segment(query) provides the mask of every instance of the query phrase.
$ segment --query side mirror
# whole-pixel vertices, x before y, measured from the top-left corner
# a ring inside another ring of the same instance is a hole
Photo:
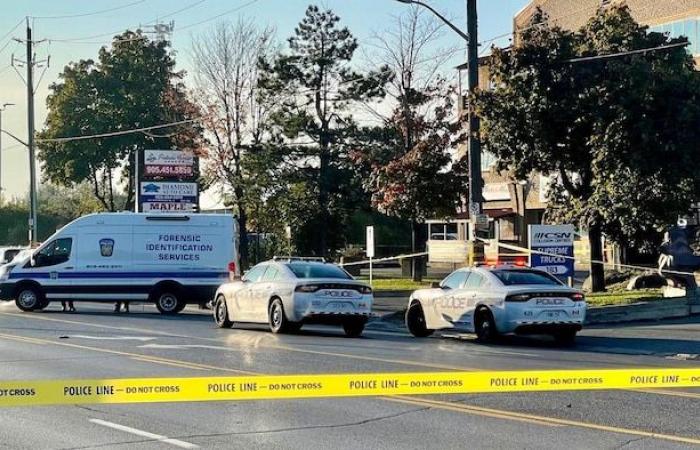
[[[440,282],[433,281],[431,284],[431,288],[435,288],[434,289],[438,288],[442,288]]]

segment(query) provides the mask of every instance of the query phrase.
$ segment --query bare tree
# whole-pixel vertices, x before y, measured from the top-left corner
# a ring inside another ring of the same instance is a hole
[[[274,50],[274,28],[259,28],[252,19],[240,19],[236,22],[222,22],[211,31],[196,38],[193,43],[193,57],[198,100],[205,114],[203,124],[211,144],[206,155],[203,173],[209,184],[219,186],[232,205],[238,216],[240,235],[239,247],[242,267],[248,267],[248,223],[251,207],[251,189],[255,176],[246,169],[246,157],[260,145],[265,134],[268,117],[271,111],[269,103],[262,101],[258,93],[258,61],[267,56]]]

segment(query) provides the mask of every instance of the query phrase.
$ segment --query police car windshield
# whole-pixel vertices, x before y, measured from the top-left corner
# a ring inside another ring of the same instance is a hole
[[[294,274],[298,278],[328,278],[347,279],[351,279],[351,276],[346,272],[338,267],[328,264],[291,263],[286,265]]]
[[[558,286],[562,284],[554,277],[543,272],[528,270],[498,270],[491,272],[505,285],[553,285]]]

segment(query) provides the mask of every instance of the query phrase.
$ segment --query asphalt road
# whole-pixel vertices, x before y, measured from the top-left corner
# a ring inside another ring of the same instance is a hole
[[[651,391],[607,391],[434,396],[422,396],[157,404],[20,407],[0,410],[0,448],[62,449],[95,448],[247,448],[350,449],[399,448],[405,449],[498,448],[576,449],[581,448],[700,448],[700,389]],[[215,328],[209,315],[193,309],[174,317],[163,317],[150,307],[134,307],[131,314],[113,315],[109,306],[78,304],[78,314],[59,313],[54,305],[42,313],[22,314],[11,304],[0,304],[0,380],[90,378],[165,377],[205,377],[221,375],[424,371],[673,367],[699,367],[700,319],[584,330],[575,348],[558,348],[545,339],[511,338],[497,345],[480,345],[467,336],[440,336],[417,341],[404,333],[370,328],[361,339],[346,339],[338,328],[310,327],[295,335],[276,336],[257,326],[222,330]]]

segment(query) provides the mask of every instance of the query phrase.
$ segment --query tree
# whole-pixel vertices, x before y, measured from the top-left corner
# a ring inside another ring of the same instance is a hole
[[[157,133],[134,133],[110,137],[80,140],[62,140],[60,138],[106,133],[150,126],[196,118],[199,114],[190,101],[182,79],[185,73],[174,71],[175,61],[166,41],[151,41],[139,32],[128,31],[115,37],[111,48],[101,47],[97,61],[83,60],[67,65],[60,75],[60,80],[52,84],[47,100],[48,112],[45,128],[39,135],[39,154],[45,178],[55,184],[68,187],[87,181],[92,187],[93,193],[107,211],[132,209],[134,194],[134,181],[133,170],[136,151],[148,148],[165,149],[174,147],[183,150],[198,151],[201,145],[201,133],[197,125],[189,123],[162,130]],[[124,203],[117,204],[120,185],[125,187]]]
[[[456,93],[439,75],[438,68],[452,52],[439,51],[431,53],[428,48],[439,39],[441,27],[432,17],[427,17],[415,6],[402,16],[397,17],[392,29],[385,33],[374,35],[380,49],[377,57],[391,69],[392,76],[388,92],[395,106],[388,118],[375,111],[375,115],[382,118],[382,125],[366,128],[352,155],[365,171],[365,187],[372,195],[373,204],[386,214],[408,220],[412,228],[412,251],[417,251],[417,224],[431,218],[453,216],[460,205],[462,197],[467,191],[466,161],[460,160],[453,164],[452,150],[459,139],[460,124],[453,113]],[[412,274],[414,279],[420,278],[413,258]]]
[[[248,267],[248,223],[254,204],[259,197],[260,174],[255,171],[256,166],[251,160],[259,150],[267,129],[273,94],[263,98],[258,92],[258,60],[272,56],[274,30],[267,28],[258,28],[253,20],[240,19],[237,23],[221,23],[210,32],[202,36],[194,42],[194,61],[196,68],[197,99],[205,114],[203,123],[211,142],[206,153],[204,176],[208,184],[218,186],[238,215],[239,235],[239,250],[242,267]]]
[[[663,49],[658,47],[685,41],[650,32],[635,22],[624,5],[601,9],[580,31],[572,32],[549,26],[541,13],[534,16],[533,27],[525,29],[517,46],[506,50],[494,49],[491,65],[492,90],[479,93],[475,100],[482,121],[483,139],[488,149],[497,156],[499,169],[510,169],[522,180],[534,171],[551,175],[553,179],[548,196],[551,217],[562,222],[575,223],[588,230],[592,260],[602,260],[602,234],[619,243],[640,245],[645,235],[658,227],[671,222],[688,209],[690,199],[698,198],[700,184],[694,172],[700,128],[700,83],[692,59],[681,47]],[[603,265],[591,263],[593,291],[604,290]],[[576,58],[618,54],[622,55],[584,60]],[[650,48],[646,52],[626,53]]]
[[[279,54],[271,61],[261,61],[263,72],[260,84],[266,93],[282,94],[283,98],[272,116],[274,127],[282,141],[277,147],[283,154],[288,184],[308,193],[302,197],[308,202],[298,206],[307,210],[301,227],[297,229],[297,235],[309,236],[308,244],[299,250],[312,250],[315,254],[325,256],[340,245],[345,218],[358,198],[359,185],[353,176],[347,153],[347,140],[357,130],[349,110],[353,103],[383,97],[388,74],[382,69],[362,75],[348,68],[358,45],[348,28],[339,28],[339,17],[329,10],[322,11],[316,6],[309,6],[304,17],[289,40],[289,52]]]

